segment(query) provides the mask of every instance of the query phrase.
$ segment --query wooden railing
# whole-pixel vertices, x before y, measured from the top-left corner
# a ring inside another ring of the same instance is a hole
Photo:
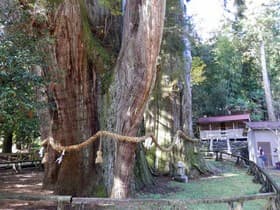
[[[277,193],[267,193],[261,194],[249,195],[237,197],[233,197],[214,199],[216,198],[210,199],[194,199],[190,200],[186,199],[126,199],[122,200],[105,198],[72,198],[71,206],[75,209],[100,209],[98,208],[107,209],[113,209],[130,209],[176,209],[181,210],[186,209],[190,209],[189,207],[190,205],[209,204],[227,204],[229,210],[242,210],[244,202],[249,201],[262,199],[266,199],[273,204],[271,210],[277,210],[276,206],[274,206],[274,202],[277,197]]]
[[[99,209],[97,208],[108,209],[138,209],[142,207],[144,209],[161,209],[166,206],[169,209],[188,209],[187,206],[195,204],[227,204],[229,210],[242,210],[245,202],[256,200],[264,199],[268,201],[267,209],[272,210],[279,210],[280,208],[279,187],[269,175],[257,165],[253,162],[239,155],[232,154],[222,151],[211,151],[216,154],[216,160],[220,161],[224,160],[223,156],[227,155],[231,161],[234,157],[237,165],[242,164],[248,167],[248,174],[252,175],[254,176],[253,181],[261,184],[262,186],[260,190],[262,193],[251,195],[247,195],[235,197],[220,198],[202,199],[196,199],[192,200],[184,199],[180,200],[176,199],[131,199],[121,200],[105,198],[83,198],[73,197],[72,199],[71,206],[75,209]]]
[[[33,200],[46,200],[57,201],[57,210],[70,209],[141,209],[189,209],[189,205],[208,204],[226,204],[229,210],[242,210],[245,202],[256,200],[264,199],[268,201],[267,209],[272,210],[279,210],[280,208],[279,187],[269,175],[262,169],[253,162],[243,157],[222,151],[212,151],[216,156],[216,161],[229,160],[235,160],[236,164],[242,164],[248,167],[248,173],[254,176],[253,181],[260,183],[262,186],[260,190],[262,193],[251,195],[247,195],[235,197],[200,199],[196,199],[192,200],[188,199],[123,199],[121,200],[117,199],[103,198],[83,197],[61,196],[54,196],[50,195],[46,196],[19,194],[0,194],[0,199],[10,199]],[[228,155],[228,158],[224,157]]]
[[[190,205],[209,204],[207,205],[216,204],[226,204],[229,210],[242,210],[244,202],[262,199],[268,200],[271,204],[269,208],[271,210],[279,210],[275,204],[275,200],[277,199],[277,193],[266,193],[260,194],[248,195],[237,197],[218,198],[206,199],[191,199],[193,200],[185,199],[116,199],[104,198],[82,197],[63,196],[45,195],[44,196],[40,195],[13,194],[0,194],[0,199],[6,199],[29,200],[35,201],[44,200],[52,201],[56,202],[57,210],[75,210],[81,209],[85,210],[90,209],[120,209],[118,210],[129,209],[133,210],[136,209],[145,209],[149,210],[154,209],[158,210],[161,209],[176,209],[180,210],[189,209]]]
[[[44,201],[42,200],[48,201],[52,201],[56,203],[57,209],[57,210],[70,209],[72,209],[67,207],[71,204],[72,196],[70,196],[64,195],[66,196],[58,195],[36,195],[16,193],[0,193],[0,200],[5,200],[3,199],[12,200],[16,200],[35,201]]]
[[[17,170],[20,170],[22,166],[28,165],[32,165],[39,166],[41,163],[41,159],[36,151],[32,152],[26,153],[0,153],[0,168],[11,168],[11,167]]]
[[[247,137],[243,135],[244,131],[243,127],[238,129],[234,129],[218,130],[201,130],[200,133],[200,138],[201,140],[218,139],[242,139],[247,138]]]
[[[221,161],[224,159],[223,156],[226,155],[232,159],[233,158],[237,159],[235,161],[237,165],[243,164],[242,165],[248,168],[248,174],[252,175],[254,176],[253,181],[256,183],[260,183],[262,186],[260,190],[261,193],[270,192],[274,192],[280,194],[280,188],[267,172],[262,169],[262,168],[252,161],[239,155],[231,154],[224,151],[213,151],[216,155],[216,161]]]

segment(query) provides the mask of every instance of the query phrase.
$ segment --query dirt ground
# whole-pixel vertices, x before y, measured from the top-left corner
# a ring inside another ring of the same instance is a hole
[[[0,210],[24,209],[29,210],[41,210],[45,209],[49,210],[56,209],[57,207],[55,202],[47,201],[36,201],[10,200],[1,198],[1,194],[12,193],[18,195],[25,194],[32,195],[53,195],[52,191],[42,189],[43,170],[36,169],[24,169],[21,173],[16,173],[12,170],[0,170]],[[156,177],[155,180],[156,187],[146,187],[141,190],[141,193],[152,193],[163,194],[173,192],[180,190],[176,187],[167,187],[168,183],[172,179],[169,177]]]
[[[5,170],[1,169],[0,171],[0,209],[6,210],[19,209],[33,210],[46,209],[50,210],[52,209],[56,209],[56,203],[49,201],[29,201],[2,199],[1,194],[7,194],[12,193],[18,195],[24,194],[35,195],[50,195],[54,193],[52,191],[44,190],[42,189],[42,185],[43,171],[39,169],[33,169],[24,169],[22,172],[18,173],[12,170]]]

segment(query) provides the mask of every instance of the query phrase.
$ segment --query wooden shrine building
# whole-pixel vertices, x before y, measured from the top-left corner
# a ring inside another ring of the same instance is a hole
[[[200,138],[203,141],[209,141],[209,150],[218,149],[222,149],[231,152],[231,148],[230,141],[245,141],[246,147],[247,145],[246,123],[250,121],[250,114],[240,114],[236,115],[216,116],[207,117],[203,117],[198,119]],[[225,144],[219,148],[213,148],[213,142],[220,141],[220,144]]]

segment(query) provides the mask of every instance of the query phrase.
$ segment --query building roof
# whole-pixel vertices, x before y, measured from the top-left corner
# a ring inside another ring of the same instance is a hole
[[[217,123],[222,122],[239,121],[249,121],[250,119],[250,114],[240,114],[238,115],[232,115],[220,116],[204,117],[198,119],[198,123],[200,124]]]
[[[274,121],[276,122],[268,121],[261,121],[259,122],[248,122],[246,123],[249,128],[256,130],[274,129],[280,129],[280,121]]]

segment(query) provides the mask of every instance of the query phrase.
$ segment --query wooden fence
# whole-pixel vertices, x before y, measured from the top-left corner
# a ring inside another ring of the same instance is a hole
[[[41,159],[39,156],[38,152],[34,151],[35,152],[23,153],[0,153],[0,168],[12,168],[15,170],[21,170],[21,167],[25,166],[29,166],[31,165],[36,166],[40,166],[41,164]]]
[[[43,200],[52,201],[56,202],[57,210],[89,210],[100,209],[129,210],[127,209],[134,210],[156,210],[165,209],[180,210],[189,209],[189,205],[208,204],[206,205],[215,204],[226,204],[229,210],[243,210],[243,203],[254,200],[265,199],[272,204],[267,207],[271,210],[278,210],[277,206],[275,205],[275,201],[277,198],[277,193],[261,193],[263,194],[258,194],[242,196],[238,197],[231,197],[214,199],[191,199],[193,200],[185,199],[120,199],[82,197],[61,196],[43,195],[45,196],[39,195],[13,194],[0,194],[0,199],[6,199],[29,200],[36,201]]]
[[[36,195],[16,193],[0,193],[0,200],[16,200],[35,201],[52,201],[56,203],[57,209],[57,210],[68,209],[69,209],[68,207],[70,206],[72,198],[72,196],[68,196],[52,195]]]
[[[276,192],[274,193],[280,194],[280,188],[267,172],[265,172],[262,168],[252,161],[239,155],[231,154],[224,151],[213,151],[216,155],[216,161],[221,161],[225,158],[223,156],[225,155],[231,158],[235,158],[236,164],[238,165],[242,165],[248,168],[248,174],[254,176],[253,181],[262,185],[261,189],[260,190],[261,193],[272,192]]]
[[[267,210],[276,210],[280,209],[280,197],[279,199],[280,191],[278,186],[274,181],[265,171],[253,162],[238,155],[230,154],[223,151],[213,151],[216,156],[216,161],[221,161],[226,159],[235,160],[236,164],[242,164],[248,167],[248,173],[253,176],[253,181],[260,183],[262,186],[259,194],[249,195],[234,197],[206,199],[196,199],[192,200],[186,199],[122,199],[124,200],[105,198],[77,197],[67,196],[49,196],[29,195],[19,194],[21,195],[9,194],[0,194],[0,199],[10,199],[35,200],[49,200],[57,202],[57,210],[71,209],[76,210],[99,209],[173,209],[179,209],[177,210],[189,209],[188,206],[202,204],[224,204],[228,206],[227,209],[232,210],[242,210],[245,202],[263,199],[268,201]]]

